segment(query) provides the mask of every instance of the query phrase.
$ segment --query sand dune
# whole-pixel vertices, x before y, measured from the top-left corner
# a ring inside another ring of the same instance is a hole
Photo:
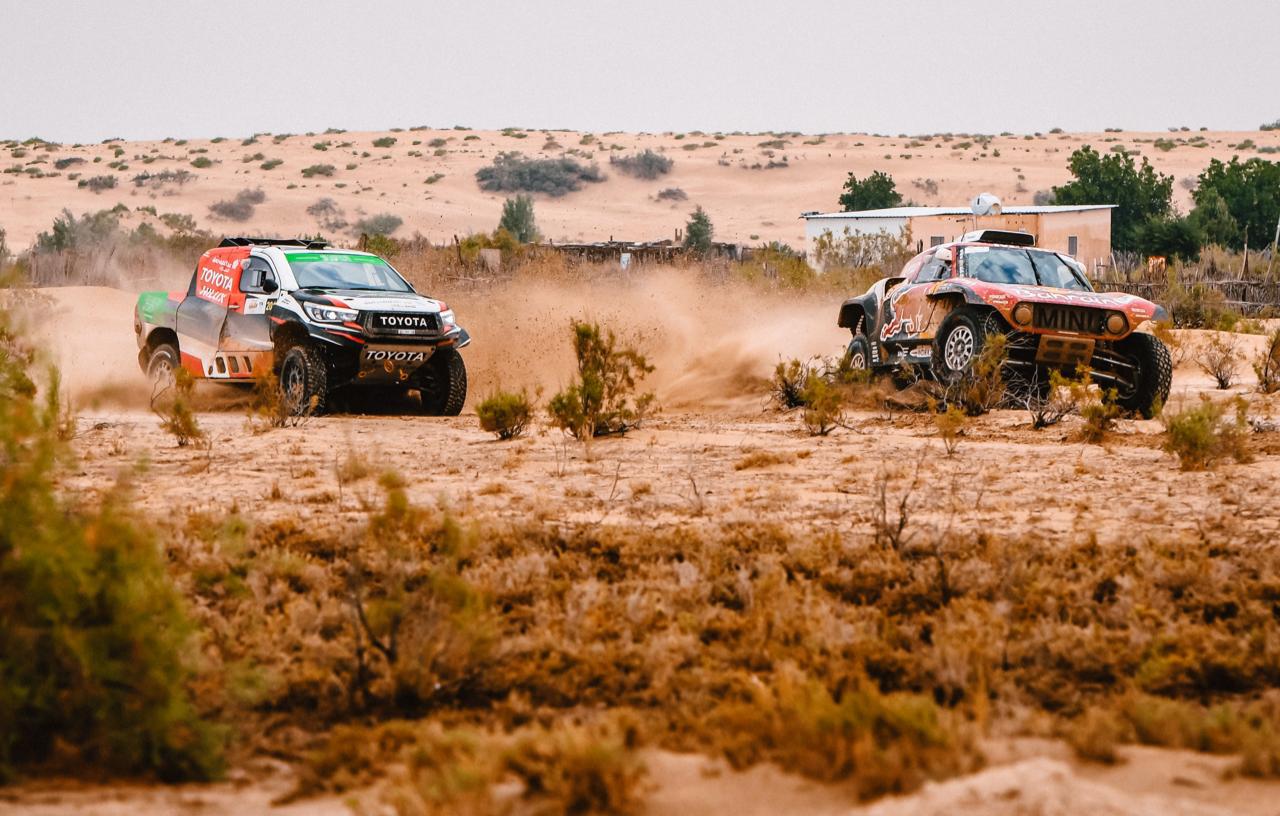
[[[246,146],[243,139],[125,142],[0,153],[22,172],[0,175],[0,220],[12,247],[25,247],[65,207],[76,213],[123,205],[187,214],[209,229],[287,234],[314,233],[321,227],[305,210],[321,198],[333,198],[350,222],[369,214],[391,212],[405,219],[399,235],[419,232],[437,242],[496,226],[504,196],[481,191],[474,174],[503,150],[547,157],[575,151],[574,158],[600,165],[609,179],[560,198],[537,197],[537,217],[543,233],[552,240],[659,239],[674,235],[696,203],[709,210],[721,239],[744,242],[780,240],[799,246],[803,239],[800,212],[835,209],[846,173],[890,172],[904,196],[920,204],[958,204],[987,189],[1011,204],[1031,204],[1035,193],[1066,181],[1069,153],[1087,143],[1104,152],[1119,147],[1147,155],[1158,169],[1180,181],[1198,174],[1212,157],[1253,156],[1256,148],[1234,149],[1247,138],[1262,147],[1280,145],[1280,132],[1072,133],[994,137],[986,146],[965,136],[921,138],[839,134],[822,135],[606,134],[535,130],[513,132],[434,130],[296,135],[279,142],[265,134]],[[651,181],[632,178],[610,168],[608,157],[645,149],[659,150],[676,162],[670,174]],[[267,198],[244,224],[214,220],[208,206],[247,188],[262,188]],[[181,169],[194,173],[193,181],[156,190],[133,185],[135,175]],[[117,187],[97,193],[78,187],[79,180],[102,175],[115,176]],[[682,188],[688,201],[658,201],[655,194],[668,187]],[[317,164],[333,165],[334,176],[305,178],[302,169]],[[1190,200],[1185,184],[1175,184],[1175,202],[1185,210]],[[1171,139],[1175,146],[1166,151],[1153,147],[1156,139]],[[375,140],[395,138],[391,147],[373,147]],[[56,160],[84,160],[56,170]],[[271,170],[260,169],[266,159],[282,162]],[[191,165],[203,158],[213,163],[205,169]],[[1204,136],[1201,148],[1184,143]]]

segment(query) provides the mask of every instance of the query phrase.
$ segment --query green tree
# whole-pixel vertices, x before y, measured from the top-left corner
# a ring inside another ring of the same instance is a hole
[[[879,209],[899,206],[902,202],[902,196],[897,192],[893,178],[889,174],[877,170],[860,182],[851,171],[844,185],[844,191],[839,198],[839,205],[843,211],[855,211]]]
[[[532,243],[538,241],[539,235],[535,220],[533,200],[529,195],[520,194],[512,198],[505,199],[498,229],[504,229],[515,237],[521,243]]]
[[[1241,230],[1222,195],[1215,189],[1196,192],[1197,203],[1190,216],[1191,220],[1203,235],[1204,243],[1226,247],[1238,246],[1241,239]]]
[[[699,205],[691,215],[686,227],[683,247],[703,253],[709,252],[712,245],[714,230],[711,220],[703,208]]]
[[[1144,156],[1139,168],[1130,154],[1113,152],[1104,156],[1087,145],[1073,153],[1067,166],[1075,179],[1054,189],[1054,203],[1069,205],[1112,204],[1117,206],[1112,212],[1112,245],[1119,251],[1138,251],[1138,232],[1150,219],[1167,217],[1171,211],[1173,177],[1156,172]]]
[[[1161,256],[1189,261],[1198,261],[1204,241],[1204,235],[1197,224],[1189,217],[1151,218],[1138,229],[1136,236],[1140,252],[1147,256]]]
[[[1246,243],[1258,248],[1272,242],[1280,215],[1280,164],[1255,157],[1243,162],[1234,156],[1228,164],[1214,158],[1199,177],[1199,183],[1194,194],[1197,210],[1216,205],[1213,194],[1220,197],[1240,230],[1227,245],[1238,249]]]

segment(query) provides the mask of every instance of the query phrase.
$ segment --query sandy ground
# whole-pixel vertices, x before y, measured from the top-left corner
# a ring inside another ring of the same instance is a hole
[[[1175,177],[1175,203],[1188,210],[1190,192],[1180,181],[1198,175],[1212,158],[1255,155],[1255,148],[1232,149],[1247,138],[1260,146],[1280,146],[1280,132],[1160,132],[1017,134],[993,138],[986,149],[963,135],[948,140],[860,134],[784,135],[785,147],[761,147],[775,135],[655,134],[592,134],[564,131],[519,131],[524,137],[489,131],[433,130],[296,135],[278,144],[266,134],[247,147],[240,136],[217,142],[120,142],[28,150],[23,157],[0,151],[0,165],[45,173],[41,178],[29,172],[0,174],[0,221],[12,248],[25,248],[65,207],[77,214],[123,205],[187,214],[208,228],[235,230],[234,224],[212,220],[208,207],[245,189],[261,188],[267,195],[251,221],[253,233],[313,234],[319,227],[306,208],[325,196],[340,204],[348,221],[389,211],[405,219],[399,236],[419,232],[436,242],[496,227],[504,196],[481,191],[474,174],[503,150],[556,158],[568,150],[582,151],[574,158],[599,164],[609,179],[560,198],[537,197],[537,219],[544,236],[555,241],[652,240],[672,237],[696,204],[709,211],[721,240],[749,243],[777,240],[803,246],[802,211],[833,211],[847,172],[863,177],[876,169],[891,172],[903,197],[923,205],[962,205],[983,189],[999,195],[1006,204],[1031,204],[1035,192],[1066,182],[1068,155],[1086,143],[1104,152],[1118,146],[1147,155],[1158,170]],[[650,182],[611,170],[608,157],[645,149],[661,151],[676,162],[671,173]],[[131,182],[140,173],[181,169],[196,174],[192,182],[154,192]],[[79,179],[102,175],[115,175],[118,186],[98,194],[77,186]],[[333,177],[304,178],[300,170],[319,163],[336,167]],[[682,188],[689,200],[672,203],[655,198],[660,189]],[[260,170],[261,160],[243,161],[258,154],[283,162],[271,171]],[[54,161],[76,157],[85,161],[56,171]],[[1165,152],[1152,146],[1155,139],[1172,139],[1176,146]],[[371,142],[387,136],[398,140],[389,148],[374,148]],[[190,162],[203,157],[215,164],[199,169]],[[785,167],[750,169],[782,160]],[[1202,148],[1184,143],[1202,135]],[[124,161],[124,170],[107,167]]]
[[[1109,767],[1074,761],[1065,745],[1037,738],[988,742],[989,767],[975,774],[925,786],[916,793],[859,806],[849,790],[810,781],[765,764],[740,772],[705,756],[649,750],[642,755],[649,774],[643,812],[648,816],[772,816],[780,813],[811,816],[1076,816],[1275,816],[1280,785],[1230,776],[1231,759],[1187,752],[1134,746],[1120,749],[1121,762]],[[233,781],[209,785],[156,786],[115,784],[108,786],[50,780],[0,790],[0,816],[59,816],[76,813],[116,816],[141,813],[247,816],[254,814],[304,814],[389,813],[375,788],[344,797],[327,796],[281,806],[271,802],[289,791],[292,779],[286,769],[279,766]]]
[[[1079,420],[1033,432],[1024,413],[1001,410],[969,423],[955,457],[945,457],[931,418],[908,413],[854,412],[845,428],[823,439],[806,436],[796,416],[766,408],[759,386],[778,358],[839,348],[829,304],[791,303],[739,335],[731,328],[758,305],[702,301],[698,291],[671,298],[671,283],[654,283],[592,307],[605,314],[630,298],[637,303],[628,330],[664,311],[668,327],[649,335],[661,373],[654,378],[664,411],[627,437],[580,445],[543,426],[518,442],[499,443],[480,430],[470,409],[458,418],[332,415],[256,436],[225,389],[204,388],[200,422],[213,440],[208,452],[177,448],[146,409],[146,387],[137,371],[130,319],[133,295],[106,288],[43,289],[29,315],[47,353],[64,368],[68,389],[81,409],[75,441],[79,461],[62,486],[88,501],[127,475],[144,514],[243,511],[259,519],[361,516],[381,499],[373,475],[388,469],[400,472],[414,502],[446,504],[458,512],[603,524],[692,525],[765,520],[816,522],[855,533],[872,529],[878,483],[887,478],[891,501],[917,485],[909,503],[912,531],[1010,530],[1062,542],[1095,530],[1101,539],[1193,532],[1202,524],[1247,525],[1251,532],[1280,532],[1275,486],[1280,470],[1280,433],[1256,434],[1257,460],[1186,474],[1159,448],[1159,422],[1125,420],[1104,446],[1076,442]],[[738,813],[1003,814],[1280,813],[1280,785],[1223,778],[1230,759],[1144,748],[1125,748],[1126,763],[1112,768],[1078,764],[1061,744],[1020,739],[986,746],[992,766],[978,774],[856,810],[847,791],[806,781],[764,765],[739,774],[708,758],[651,751],[650,814]],[[168,788],[43,781],[0,791],[0,813],[258,813],[290,785],[287,769],[258,769],[220,785]],[[550,352],[534,364],[519,364],[542,324],[513,328],[497,342],[501,298],[491,314],[475,303],[480,332],[466,357],[481,381],[497,367],[523,384],[554,389],[568,376],[568,353]],[[1174,374],[1174,404],[1214,392],[1207,377],[1187,363]],[[365,459],[372,475],[351,481],[339,478],[340,464],[351,455]],[[344,799],[309,801],[284,812],[344,812]],[[1280,415],[1280,402],[1251,395],[1251,416]],[[765,452],[777,456],[773,464],[745,466],[749,456]],[[1254,381],[1244,365],[1235,393],[1248,394]],[[1250,352],[1263,341],[1260,336],[1238,335],[1235,342]],[[1205,333],[1185,332],[1185,343],[1203,343]],[[723,323],[698,321],[717,311]]]

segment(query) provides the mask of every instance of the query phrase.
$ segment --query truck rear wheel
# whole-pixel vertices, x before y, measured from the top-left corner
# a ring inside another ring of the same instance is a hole
[[[287,350],[281,364],[279,379],[281,398],[288,413],[293,416],[317,414],[323,411],[326,403],[328,374],[324,359],[316,349],[305,345],[296,345]]]
[[[419,372],[419,389],[423,412],[435,416],[455,416],[461,413],[467,393],[467,373],[461,356],[456,349],[449,348],[436,351]]]
[[[160,343],[153,348],[147,360],[146,375],[154,390],[167,388],[173,383],[176,371],[180,366],[180,356],[178,348],[170,343]]]
[[[1170,354],[1166,346],[1155,336],[1144,333],[1135,333],[1115,344],[1116,350],[1132,361],[1135,367],[1135,381],[1133,387],[1118,397],[1117,402],[1124,409],[1136,412],[1148,419],[1154,417],[1156,407],[1165,403],[1170,392],[1173,367]]]

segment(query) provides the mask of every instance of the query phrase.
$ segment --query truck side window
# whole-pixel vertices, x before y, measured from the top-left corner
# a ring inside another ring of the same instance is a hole
[[[245,293],[264,294],[263,281],[267,279],[277,280],[274,271],[266,260],[254,257],[249,259],[249,263],[241,275],[240,290]]]
[[[950,262],[951,256],[950,251],[939,251],[922,266],[915,280],[919,283],[941,280],[950,277],[951,266]]]

